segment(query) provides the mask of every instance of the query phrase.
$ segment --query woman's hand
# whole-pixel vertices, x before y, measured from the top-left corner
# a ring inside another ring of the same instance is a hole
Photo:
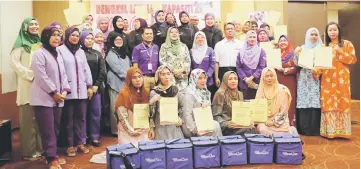
[[[161,99],[161,96],[158,94],[154,96],[149,102],[150,105],[153,105],[154,104]]]
[[[154,128],[151,128],[148,133],[148,138],[152,140],[156,139],[155,138],[155,133]]]
[[[87,93],[88,98],[90,101],[93,95],[93,89],[92,88],[88,88]]]

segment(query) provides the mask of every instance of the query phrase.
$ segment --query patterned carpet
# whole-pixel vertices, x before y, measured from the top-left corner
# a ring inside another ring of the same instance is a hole
[[[306,158],[301,166],[283,165],[278,165],[274,164],[270,165],[249,165],[229,167],[226,168],[235,169],[241,168],[248,169],[314,169],[360,169],[360,134],[359,117],[360,111],[359,106],[359,102],[353,104],[352,108],[353,112],[352,138],[350,140],[342,139],[327,139],[319,137],[310,137],[302,136],[302,138],[305,143],[303,148]],[[105,150],[105,147],[111,145],[116,144],[116,138],[109,136],[102,137],[102,146],[99,148],[90,147],[91,152],[87,154],[80,154],[76,157],[66,157],[67,164],[63,166],[63,169],[102,169],[107,167],[104,165],[95,164],[88,162],[94,154],[98,154]],[[1,169],[46,169],[45,161],[35,161],[31,162],[27,161],[22,161],[19,152],[19,134],[16,130],[13,135],[13,160],[4,165]],[[60,151],[65,153],[65,148]]]

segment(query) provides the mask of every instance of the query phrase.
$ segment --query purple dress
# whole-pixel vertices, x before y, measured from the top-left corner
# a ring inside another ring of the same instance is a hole
[[[192,50],[190,50],[191,62],[191,66],[192,70],[197,68],[202,69],[206,72],[208,77],[207,82],[207,86],[211,86],[215,83],[214,82],[213,74],[215,70],[216,60],[214,50],[211,48],[209,46],[206,52],[206,56],[208,57],[204,57],[201,63],[199,64],[196,63],[193,58],[192,54]]]

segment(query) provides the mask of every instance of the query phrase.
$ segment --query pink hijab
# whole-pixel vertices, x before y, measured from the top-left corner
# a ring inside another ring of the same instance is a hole
[[[98,17],[97,23],[97,27],[100,31],[101,30],[100,28],[100,24],[103,22],[108,22],[108,28],[104,33],[102,30],[104,41],[106,41],[109,34],[112,30],[111,31],[111,26],[109,18],[104,16],[99,16],[101,17]]]

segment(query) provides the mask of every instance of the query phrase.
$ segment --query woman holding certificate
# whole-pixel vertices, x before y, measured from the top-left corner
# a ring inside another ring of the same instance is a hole
[[[353,44],[349,41],[342,39],[341,31],[339,26],[337,23],[331,22],[326,27],[327,36],[325,45],[333,48],[333,65],[334,69],[330,69],[318,70],[318,74],[322,74],[321,79],[321,127],[320,132],[321,136],[329,138],[337,138],[335,137],[349,138],[351,135],[351,110],[350,112],[351,104],[350,81],[350,74],[348,65],[356,63],[357,59],[355,55],[355,50]]]
[[[148,115],[149,117],[149,109],[148,105],[149,101],[149,92],[144,86],[143,76],[141,70],[138,68],[131,67],[126,74],[125,84],[123,88],[120,92],[115,103],[116,115],[118,122],[118,144],[131,143],[137,146],[139,141],[148,140],[149,122]],[[143,109],[147,111],[142,111],[141,111],[140,106],[147,106]],[[144,117],[144,112],[146,113]]]
[[[265,68],[262,72],[261,80],[259,87],[257,91],[256,99],[267,99],[268,107],[268,119],[266,123],[258,124],[257,129],[261,134],[265,134],[270,135],[274,133],[288,133],[297,134],[297,130],[289,124],[288,113],[292,98],[291,99],[291,94],[288,88],[278,82],[276,73],[274,69],[270,68]]]
[[[194,69],[190,75],[190,81],[189,85],[186,89],[183,99],[183,123],[182,127],[183,133],[185,137],[200,136],[208,135],[209,136],[222,136],[222,132],[219,123],[213,120],[212,116],[212,112],[210,107],[211,105],[211,94],[208,90],[206,85],[207,83],[207,76],[205,71],[201,69]]]
[[[315,28],[311,28],[307,30],[305,40],[305,44],[300,47],[296,47],[294,60],[295,64],[299,67],[300,71],[297,86],[297,94],[296,117],[296,124],[298,132],[303,135],[314,136],[320,136],[320,122],[321,118],[320,99],[320,82],[319,78],[315,78],[314,76],[316,72],[314,70],[316,69],[309,69],[299,66],[299,57],[303,57],[306,55],[300,56],[299,51],[304,52],[307,50],[322,46],[322,42],[321,37],[319,31]]]
[[[184,89],[185,89],[188,84],[188,75],[190,71],[191,63],[190,56],[188,48],[185,44],[180,41],[179,32],[177,28],[176,27],[172,27],[168,29],[168,31],[166,41],[161,47],[160,50],[159,55],[159,59],[160,65],[165,65],[171,68],[172,72],[174,75],[176,83],[176,85],[180,91]]]
[[[220,124],[222,131],[223,135],[228,135],[251,134],[255,134],[256,131],[250,117],[248,121],[249,125],[245,126],[239,124],[235,124],[232,118],[232,102],[243,102],[243,96],[242,92],[238,91],[237,87],[238,85],[238,78],[236,72],[229,71],[224,74],[221,86],[216,93],[213,102],[213,116],[216,121]]]
[[[296,69],[296,65],[294,62],[294,55],[293,48],[289,39],[286,35],[281,35],[278,42],[281,52],[282,68],[280,69],[276,69],[277,77],[279,81],[279,83],[285,85],[290,91],[292,98],[290,107],[288,112],[289,122],[290,120],[290,125],[294,126],[295,124],[296,99],[297,81],[296,75],[297,71]]]
[[[252,30],[247,32],[246,37],[247,41],[241,49],[237,57],[236,68],[238,75],[239,79],[241,80],[238,84],[246,100],[253,99],[255,98],[256,93],[260,77],[262,69],[265,67],[265,60],[266,54],[264,50],[257,44],[257,32]]]
[[[170,112],[170,108],[166,108],[165,115],[169,116],[173,113],[176,117],[178,123],[170,124],[162,124],[161,117],[163,114],[161,107],[162,106],[164,107],[168,105],[161,104],[160,99],[167,98],[178,98],[179,94],[177,86],[173,85],[173,80],[174,78],[169,67],[165,66],[160,66],[157,70],[155,75],[155,79],[156,85],[150,93],[150,118],[151,116],[150,124],[152,128],[150,138],[154,138],[157,140],[163,140],[180,138],[184,138],[183,133],[181,129],[182,121],[180,113],[178,111],[178,105],[176,105],[175,112]]]

